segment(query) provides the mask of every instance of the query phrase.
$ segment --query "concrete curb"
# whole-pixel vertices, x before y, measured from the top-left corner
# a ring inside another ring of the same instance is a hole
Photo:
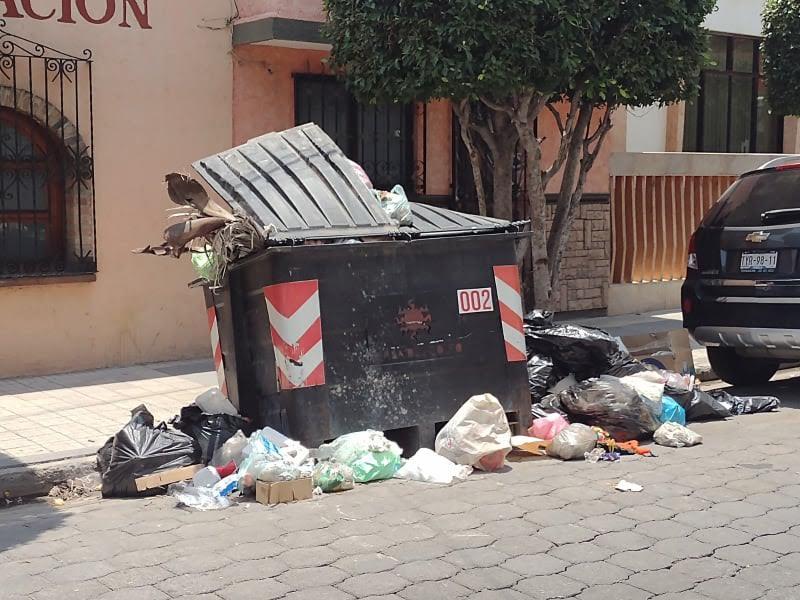
[[[0,489],[6,498],[32,497],[46,495],[55,484],[89,475],[96,471],[95,451],[88,455],[82,452],[76,455],[38,462],[16,462],[0,468]]]

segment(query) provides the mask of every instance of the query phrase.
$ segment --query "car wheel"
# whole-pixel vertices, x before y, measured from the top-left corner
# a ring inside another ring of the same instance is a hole
[[[780,366],[780,362],[770,359],[739,356],[732,348],[708,347],[707,352],[710,363],[717,376],[724,381],[732,385],[752,385],[766,383],[774,376]]]

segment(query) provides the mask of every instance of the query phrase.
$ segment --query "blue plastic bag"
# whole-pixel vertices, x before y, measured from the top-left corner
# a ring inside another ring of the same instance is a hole
[[[681,425],[686,425],[686,413],[684,408],[671,397],[665,394],[662,398],[662,411],[660,416],[660,420],[662,423],[675,422]]]

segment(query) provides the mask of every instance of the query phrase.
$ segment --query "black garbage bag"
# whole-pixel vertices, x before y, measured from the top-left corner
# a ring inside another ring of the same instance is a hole
[[[608,432],[611,437],[620,442],[649,438],[661,424],[649,409],[646,402],[635,389],[623,383],[617,377],[606,375],[587,379],[557,394],[546,397],[542,403],[543,407],[556,409],[566,413],[569,421],[600,427]]]
[[[697,388],[690,390],[668,386],[665,386],[664,394],[670,396],[680,405],[685,409],[687,422],[724,419],[732,416],[731,409],[718,400],[713,396]]]
[[[769,396],[754,396],[744,397],[734,396],[723,390],[714,390],[709,393],[713,398],[729,410],[732,415],[752,414],[762,412],[771,412],[779,409],[780,405],[780,401],[778,398]]]
[[[182,433],[168,430],[164,422],[155,427],[153,416],[143,404],[132,410],[132,419],[98,451],[97,462],[101,475],[103,497],[144,495],[159,493],[158,489],[152,490],[142,493],[137,492],[135,482],[137,478],[154,473],[197,464],[200,459],[200,449],[192,438]]]
[[[621,377],[644,371],[648,368],[630,356],[618,339],[601,330],[569,324],[558,324],[546,326],[529,325],[527,317],[524,327],[527,353],[529,357],[535,354],[551,358],[555,366],[563,373],[573,373],[579,381],[606,374]],[[538,323],[543,323],[544,319],[533,320]]]
[[[179,416],[174,418],[170,422],[174,427],[196,440],[201,450],[201,459],[204,464],[208,464],[211,460],[215,451],[220,447],[240,429],[247,435],[251,432],[247,422],[240,417],[227,414],[211,414],[203,413],[199,407],[193,404],[182,408]]]
[[[560,375],[549,357],[535,354],[528,358],[527,365],[529,386],[532,402],[537,403],[548,394],[548,390],[560,380]]]
[[[524,316],[524,326],[535,328],[552,327],[554,325],[553,318],[553,312],[539,309],[536,309]]]

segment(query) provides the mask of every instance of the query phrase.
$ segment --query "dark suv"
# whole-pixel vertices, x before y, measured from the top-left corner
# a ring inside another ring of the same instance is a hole
[[[737,386],[767,382],[782,363],[800,361],[800,156],[779,158],[739,177],[707,214],[689,241],[687,276],[682,289],[682,305],[684,325],[707,350],[712,367],[721,379]]]

